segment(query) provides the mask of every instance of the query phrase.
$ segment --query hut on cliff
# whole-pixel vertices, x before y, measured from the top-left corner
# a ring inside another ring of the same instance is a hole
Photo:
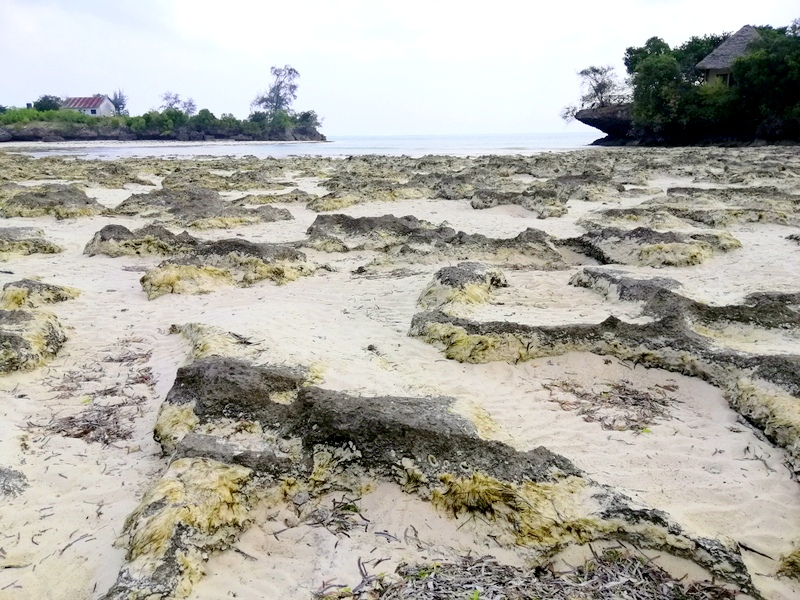
[[[748,52],[748,48],[753,42],[762,39],[759,33],[753,26],[745,25],[716,48],[695,66],[704,73],[706,82],[720,82],[728,86],[732,84],[732,69],[734,61]]]

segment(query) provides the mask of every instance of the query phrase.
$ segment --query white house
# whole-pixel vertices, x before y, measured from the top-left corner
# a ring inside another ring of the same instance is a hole
[[[101,116],[114,116],[116,111],[114,105],[108,97],[104,96],[95,96],[91,97],[79,97],[67,98],[61,108],[75,110],[88,115]]]

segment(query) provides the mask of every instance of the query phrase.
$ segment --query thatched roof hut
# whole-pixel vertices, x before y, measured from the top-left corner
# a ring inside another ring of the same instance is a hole
[[[735,60],[747,53],[749,45],[753,42],[761,39],[761,36],[755,28],[749,25],[745,25],[720,45],[696,65],[698,69],[706,71],[730,71]]]

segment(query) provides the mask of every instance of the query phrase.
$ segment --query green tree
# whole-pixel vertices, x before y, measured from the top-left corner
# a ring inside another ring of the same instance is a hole
[[[251,104],[251,107],[257,107],[270,114],[274,114],[282,111],[288,114],[291,109],[291,105],[296,98],[297,94],[297,85],[295,82],[300,75],[298,71],[289,65],[285,65],[283,68],[271,67],[271,72],[273,80],[268,89],[264,94],[257,95]]]
[[[634,75],[639,64],[644,60],[652,56],[658,56],[668,54],[672,51],[669,46],[665,41],[658,37],[650,37],[642,47],[628,47],[625,51],[623,59],[628,75]]]
[[[569,105],[563,108],[561,114],[562,119],[568,122],[574,119],[579,110],[587,108],[597,108],[619,103],[626,101],[628,96],[627,87],[619,81],[612,66],[590,66],[577,73],[580,79],[581,95],[579,105]]]
[[[110,100],[114,106],[116,115],[126,115],[128,114],[126,109],[128,101],[128,97],[127,96],[122,89],[119,89],[111,95]]]
[[[657,132],[661,132],[677,123],[683,83],[679,62],[670,52],[669,54],[654,54],[647,57],[637,64],[632,80],[633,86],[633,111],[634,123]]]
[[[42,95],[33,103],[33,107],[39,112],[59,110],[63,104],[59,97],[52,95]]]
[[[682,45],[675,48],[672,52],[679,64],[682,76],[685,81],[695,84],[702,82],[704,74],[696,68],[697,64],[730,36],[730,32],[719,34],[715,34],[700,36],[694,36]]]
[[[201,109],[198,113],[189,119],[189,125],[196,131],[211,133],[218,124],[218,120],[212,112],[207,109]]]

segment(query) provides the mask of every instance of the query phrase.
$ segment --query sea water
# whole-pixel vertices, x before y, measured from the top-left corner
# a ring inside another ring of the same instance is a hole
[[[602,136],[598,131],[525,134],[356,136],[329,136],[328,142],[265,142],[261,141],[243,142],[222,141],[200,142],[157,141],[89,141],[11,143],[0,145],[0,151],[19,152],[36,156],[51,155],[67,155],[91,159],[112,159],[130,157],[145,157],[254,156],[258,158],[300,156],[342,157],[371,154],[417,157],[427,155],[477,156],[487,154],[530,154],[546,151],[561,151],[582,148]]]

